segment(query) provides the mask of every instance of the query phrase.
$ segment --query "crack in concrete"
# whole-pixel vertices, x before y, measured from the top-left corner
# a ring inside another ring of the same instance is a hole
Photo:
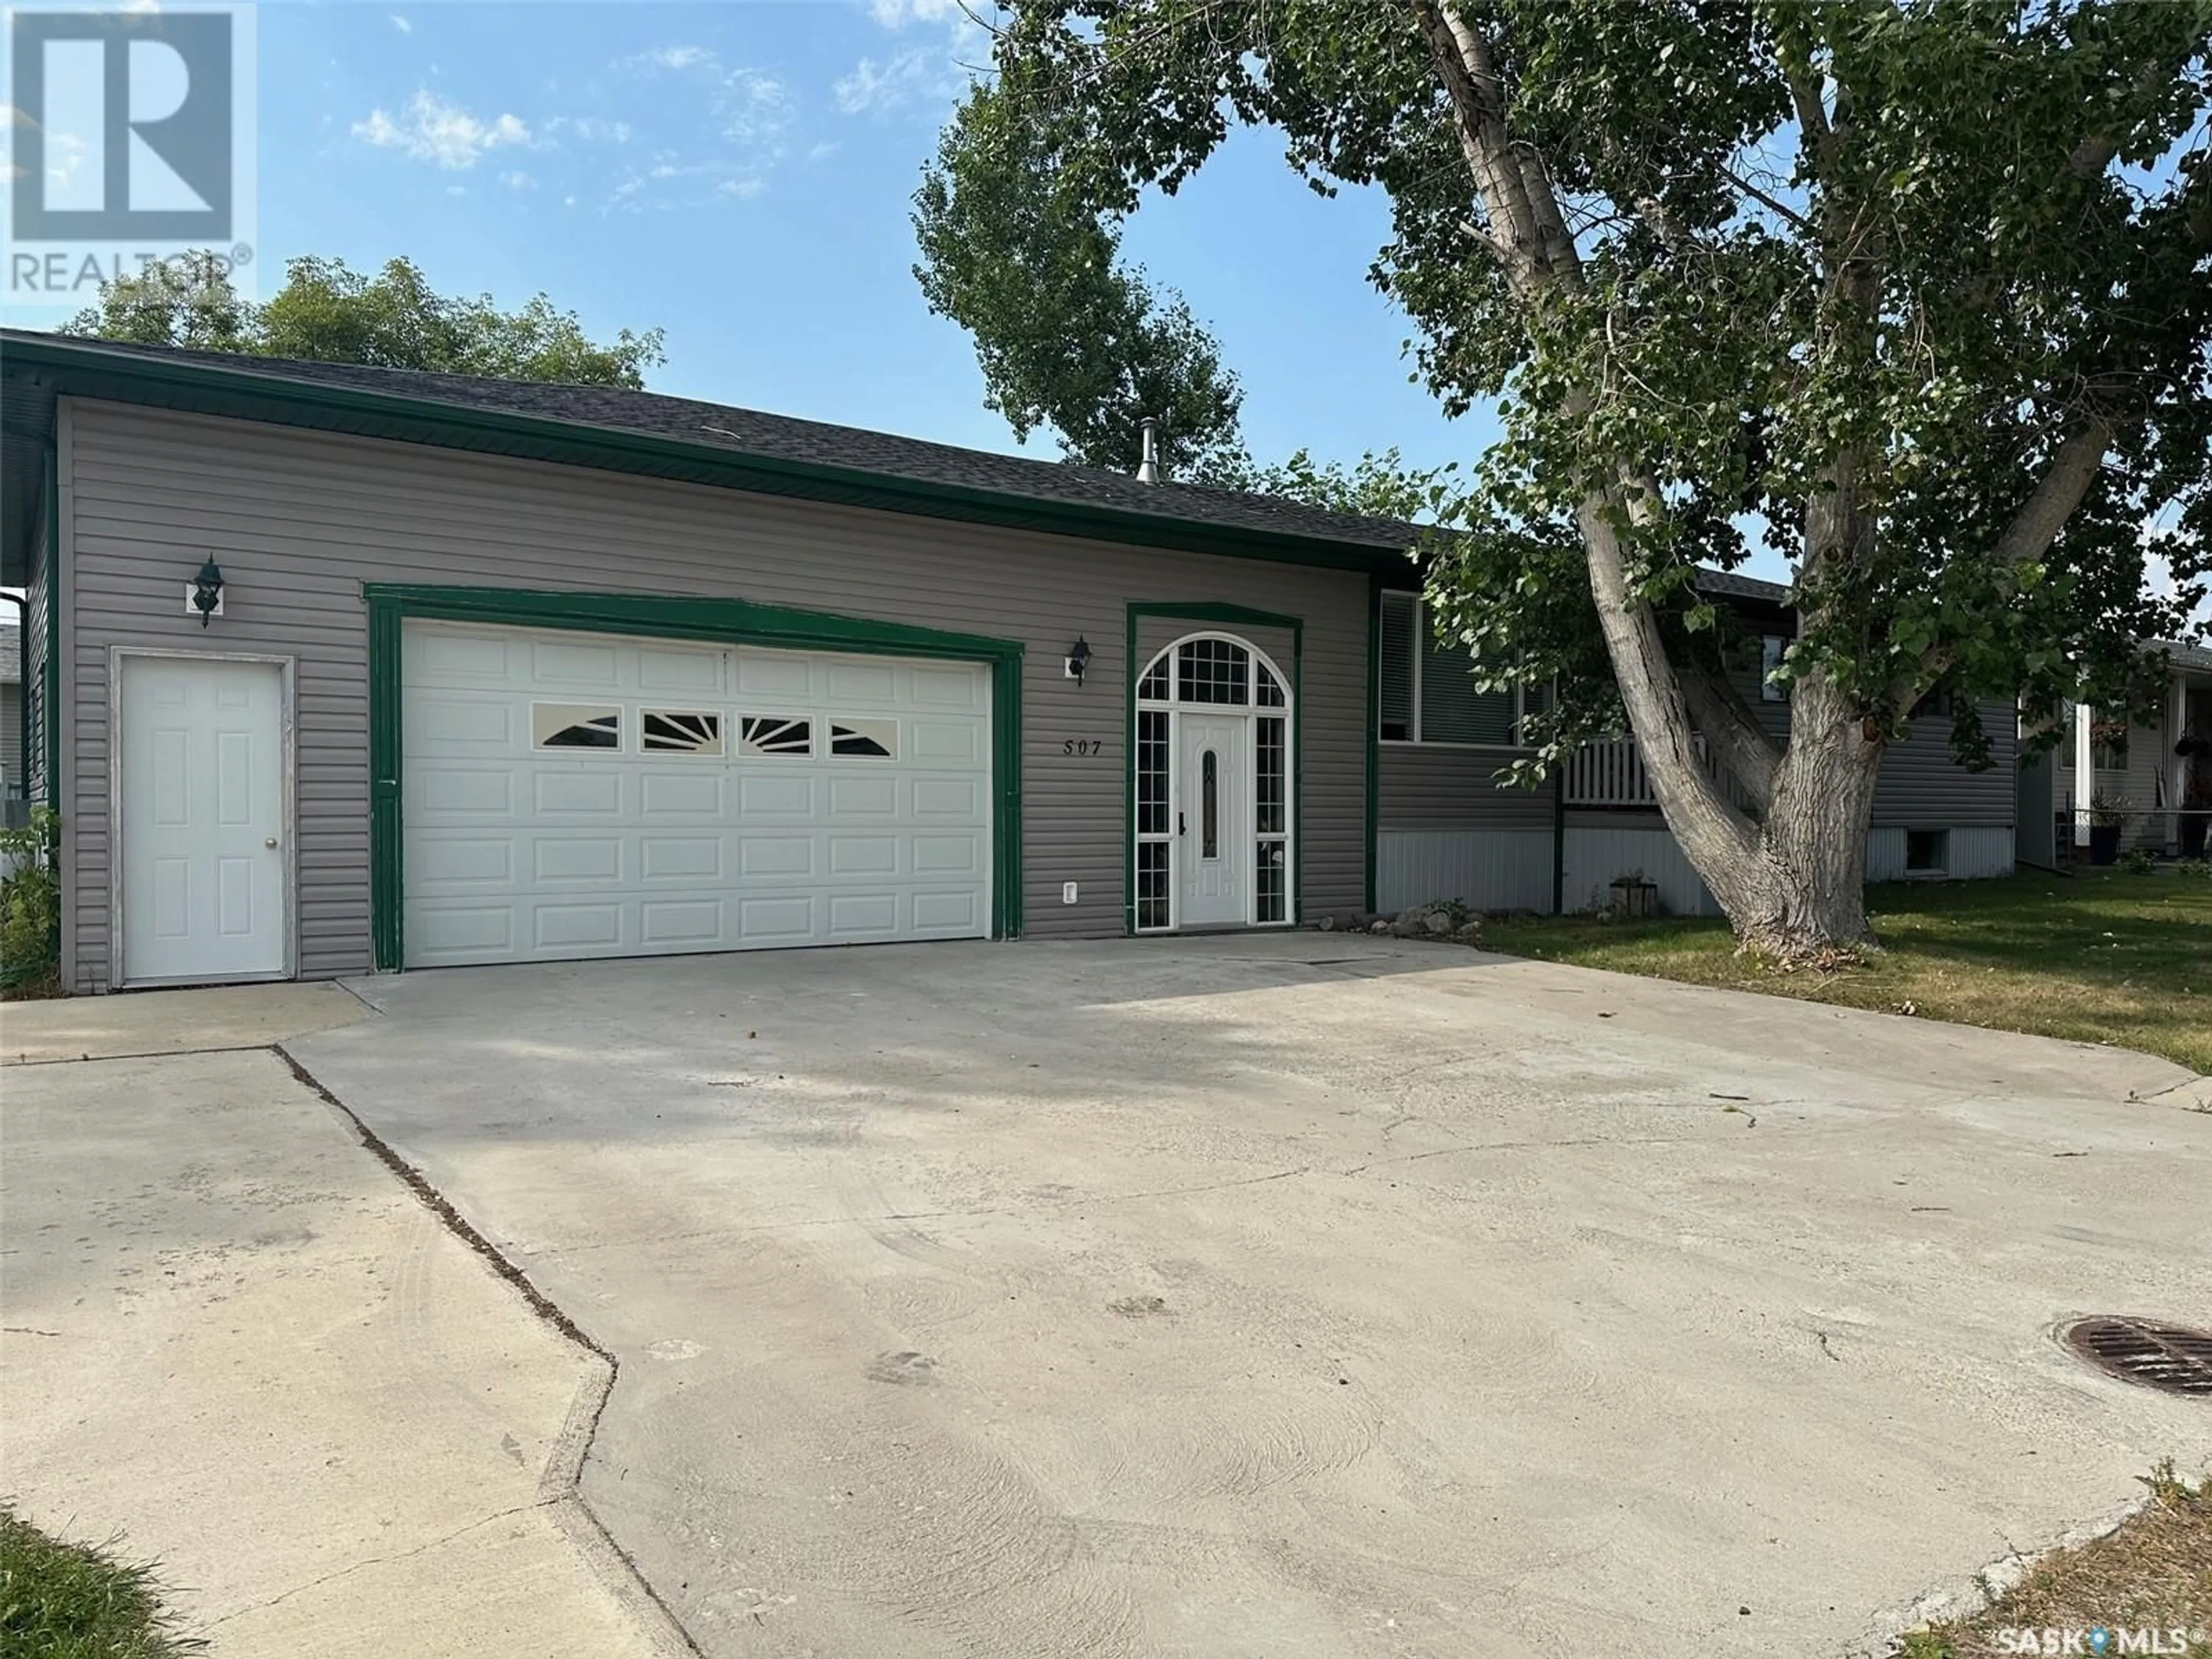
[[[1544,1139],[1498,1142],[1474,1142],[1374,1158],[1330,1172],[1341,1176],[1355,1176],[1381,1167],[1461,1154],[1497,1152],[1540,1151],[1605,1146],[1687,1144],[1692,1138],[1677,1135],[1600,1136],[1560,1139]]]
[[[166,1048],[118,1054],[83,1054],[34,1060],[22,1054],[0,1063],[9,1067],[33,1067],[93,1064],[153,1058],[170,1058],[266,1051],[276,1048],[278,1045],[264,1042],[219,1045],[200,1048]]]
[[[492,1270],[520,1294],[532,1312],[605,1366],[605,1380],[588,1411],[579,1415],[574,1406],[545,1472],[538,1499],[502,1514],[543,1507],[578,1517],[579,1526],[563,1528],[582,1549],[595,1545],[611,1555],[684,1652],[705,1659],[702,1650],[683,1621],[592,1510],[581,1491],[581,1470],[620,1372],[620,1362],[612,1352],[580,1328],[448,1201],[416,1168],[402,1158],[279,1042],[266,1046],[289,1069],[295,1080],[350,1125],[363,1147],[380,1162],[463,1243],[483,1258]],[[471,1524],[474,1527],[499,1517],[495,1515]]]
[[[277,1605],[297,1595],[374,1566],[405,1560],[442,1547],[471,1532],[503,1518],[548,1507],[564,1500],[562,1495],[539,1498],[488,1514],[442,1535],[410,1548],[356,1562],[283,1591],[277,1595],[208,1621],[210,1629]]]

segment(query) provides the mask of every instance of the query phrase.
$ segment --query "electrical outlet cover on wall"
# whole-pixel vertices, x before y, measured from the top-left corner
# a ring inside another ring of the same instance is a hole
[[[1064,884],[1062,890],[1062,903],[1072,905],[1078,902],[1079,887],[1077,883],[1072,881]]]

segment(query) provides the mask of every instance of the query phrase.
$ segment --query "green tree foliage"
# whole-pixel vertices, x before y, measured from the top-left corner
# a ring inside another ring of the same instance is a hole
[[[26,824],[0,830],[0,990],[49,979],[58,964],[62,902],[58,876],[59,817],[52,808],[33,806]]]
[[[1291,165],[1320,190],[1375,185],[1389,196],[1394,232],[1372,274],[1419,325],[1419,365],[1448,409],[1494,401],[1504,430],[1442,515],[1464,528],[1432,565],[1437,611],[1494,679],[1555,674],[1563,692],[1537,727],[1542,763],[1626,720],[1675,836],[1750,945],[1793,954],[1862,943],[1863,848],[1880,757],[1937,699],[1962,757],[1986,756],[1974,699],[2136,701],[2149,685],[2141,640],[2180,629],[2212,562],[2212,146],[2211,0],[1417,0],[1354,6],[1265,0],[1034,0],[1014,5],[997,39],[995,83],[957,119],[948,153],[978,115],[1020,129],[1036,173],[1109,231],[1152,190],[1172,193],[1239,123],[1279,130]],[[1791,687],[1788,740],[1770,738],[1729,672],[1742,647],[1692,572],[1740,565],[1762,541],[1793,560],[1797,633],[1780,673]],[[2147,580],[2145,524],[2159,523],[2179,591],[2159,593]],[[1741,808],[1706,769],[1700,738],[1752,799]]]
[[[1248,463],[1224,463],[1212,469],[1202,481],[1212,485],[1293,500],[1346,514],[1413,522],[1429,520],[1454,503],[1461,492],[1456,464],[1426,469],[1409,467],[1395,447],[1381,452],[1367,452],[1353,463],[1316,461],[1307,449],[1300,448],[1285,462],[1264,466]]]
[[[258,306],[240,298],[220,256],[194,252],[102,286],[98,303],[70,319],[64,332],[145,344],[171,345],[272,356],[545,381],[641,387],[643,370],[665,362],[662,330],[622,331],[611,343],[591,341],[574,313],[561,311],[542,293],[513,313],[501,310],[488,295],[470,298],[440,295],[412,261],[395,258],[372,276],[352,270],[343,260],[309,256],[289,261],[285,283],[272,298]]]
[[[1066,190],[1036,149],[1031,125],[1006,116],[994,92],[978,88],[945,135],[915,198],[914,221],[923,261],[915,270],[931,310],[957,323],[974,337],[990,407],[1004,415],[1019,438],[1049,426],[1068,460],[1128,472],[1140,463],[1142,419],[1157,418],[1162,457],[1171,477],[1222,475],[1245,465],[1237,426],[1242,393],[1213,340],[1178,295],[1160,293],[1119,261],[1119,228]]]

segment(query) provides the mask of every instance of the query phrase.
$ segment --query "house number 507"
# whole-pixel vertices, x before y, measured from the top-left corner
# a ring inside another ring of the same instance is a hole
[[[1066,755],[1089,757],[1103,753],[1103,743],[1102,739],[1070,738],[1064,740],[1063,753]]]

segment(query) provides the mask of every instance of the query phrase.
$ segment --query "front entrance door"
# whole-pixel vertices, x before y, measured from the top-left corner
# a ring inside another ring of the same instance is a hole
[[[1243,715],[1218,716],[1185,711],[1181,716],[1176,788],[1180,925],[1186,927],[1240,925],[1249,922],[1245,872],[1250,853],[1250,769],[1245,746],[1251,722]]]
[[[126,654],[120,673],[121,955],[127,982],[231,980],[281,976],[287,969],[289,857],[283,843],[283,672],[276,662]]]

